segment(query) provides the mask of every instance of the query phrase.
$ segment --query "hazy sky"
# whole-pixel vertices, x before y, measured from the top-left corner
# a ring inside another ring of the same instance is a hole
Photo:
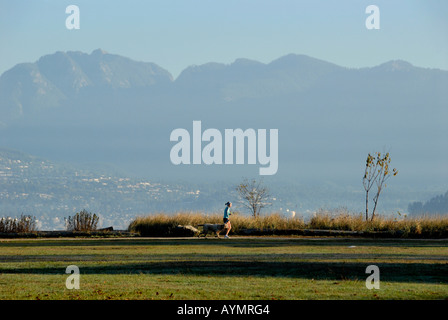
[[[36,61],[40,56],[58,51],[81,51],[89,53],[98,48],[137,60],[153,62],[168,70],[175,77],[189,65],[211,62],[230,63],[241,57],[257,60],[266,63],[290,53],[305,54],[347,67],[358,67],[373,66],[394,59],[406,60],[414,65],[448,70],[448,0],[343,0],[339,1],[303,0],[161,0],[157,1],[139,0],[114,1],[98,0],[37,0],[33,1],[17,0],[0,0],[0,74],[19,63]],[[380,30],[369,30],[365,27],[366,7],[373,4],[380,8]],[[78,5],[80,12],[80,30],[68,30],[65,25],[67,5]]]

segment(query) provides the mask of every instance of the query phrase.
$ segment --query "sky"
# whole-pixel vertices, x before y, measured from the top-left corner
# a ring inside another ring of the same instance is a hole
[[[115,1],[95,0],[37,0],[33,1],[17,0],[0,0],[0,74],[19,63],[37,61],[41,56],[59,51],[80,51],[89,53],[98,48],[136,60],[156,63],[167,70],[175,77],[188,66],[211,62],[230,63],[239,58],[247,58],[266,63],[291,53],[307,55],[343,66],[356,68],[374,66],[395,59],[405,60],[417,66],[448,70],[448,0],[343,0],[339,1],[305,0],[138,0]],[[78,5],[80,12],[80,30],[68,30],[64,22],[69,15],[65,12],[68,5]],[[378,6],[380,13],[380,29],[367,30],[365,23],[370,14],[365,9],[372,4]]]

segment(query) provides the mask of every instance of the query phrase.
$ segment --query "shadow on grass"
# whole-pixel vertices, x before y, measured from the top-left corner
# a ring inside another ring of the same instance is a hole
[[[284,277],[308,279],[345,280],[358,280],[365,281],[368,275],[364,272],[369,263],[318,262],[258,262],[225,260],[213,261],[197,260],[195,261],[131,263],[127,264],[114,264],[98,266],[85,266],[79,265],[81,275],[96,274],[114,275],[144,274],[160,275],[233,276]],[[448,264],[400,263],[379,263],[381,281],[436,283],[448,284]],[[58,274],[65,275],[65,268],[51,267],[44,267],[40,268],[7,268],[1,269],[1,274]]]
[[[410,263],[422,261],[440,261],[448,264],[448,256],[435,254],[426,255],[416,254],[397,254],[392,252],[386,253],[344,253],[340,252],[330,253],[311,253],[307,252],[287,253],[266,253],[262,252],[258,253],[237,254],[227,253],[203,253],[191,252],[175,253],[151,253],[133,255],[120,253],[82,254],[57,254],[45,255],[41,254],[37,255],[0,255],[0,272],[2,271],[1,263],[30,262],[41,263],[39,262],[56,263],[60,262],[77,263],[88,263],[109,262],[114,265],[117,261],[124,263],[134,263],[137,261],[141,261],[145,263],[154,263],[160,261],[185,261],[216,261],[220,260],[235,261],[270,262],[304,262],[314,260],[319,260],[329,262],[345,263],[351,260],[362,260],[366,261],[379,260],[378,263],[384,262],[403,263],[407,262]]]
[[[241,247],[274,247],[297,246],[346,246],[350,244],[356,244],[356,246],[372,246],[387,247],[391,246],[398,247],[448,247],[448,239],[376,239],[354,238],[286,238],[268,237],[221,239],[209,237],[210,238],[166,238],[160,238],[106,239],[54,239],[50,240],[46,239],[24,240],[0,241],[0,247],[57,247],[62,246],[66,247],[93,246],[190,246],[201,246],[205,245],[210,246]]]

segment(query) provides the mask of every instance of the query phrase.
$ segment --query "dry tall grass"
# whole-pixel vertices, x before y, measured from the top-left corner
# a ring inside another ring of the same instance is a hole
[[[356,231],[368,232],[383,231],[405,237],[448,237],[448,215],[442,216],[430,216],[409,218],[401,216],[393,218],[379,215],[372,221],[365,221],[363,214],[353,214],[344,209],[336,209],[331,211],[319,210],[306,223],[302,217],[289,218],[277,213],[255,217],[236,214],[231,216],[232,234],[242,234],[242,230],[246,229],[269,230],[297,230],[310,229]],[[222,223],[222,214],[209,214],[194,212],[183,212],[174,215],[162,213],[138,217],[129,224],[128,231],[150,236],[171,236],[178,225],[191,225],[196,227],[205,223]]]
[[[365,221],[363,213],[357,214],[352,214],[345,210],[328,211],[320,210],[314,214],[309,223],[309,228],[314,229],[344,230],[349,231],[361,231],[365,232],[378,231],[384,231],[392,233],[398,233],[404,236],[418,236],[441,237],[448,237],[448,215],[431,215],[415,217],[397,216],[399,217],[388,217],[380,215],[376,216],[373,221]]]
[[[179,225],[191,225],[196,227],[205,223],[222,224],[222,214],[208,214],[193,212],[184,212],[173,215],[162,213],[151,215],[138,217],[129,224],[128,231],[135,232],[146,235],[154,235],[156,236],[169,235],[174,232],[175,228]],[[265,216],[261,216],[256,218],[249,216],[245,216],[234,214],[231,216],[232,232],[237,234],[243,229],[275,229],[279,230],[290,229],[299,229],[305,227],[305,224],[301,218],[287,219],[279,214],[273,214]]]

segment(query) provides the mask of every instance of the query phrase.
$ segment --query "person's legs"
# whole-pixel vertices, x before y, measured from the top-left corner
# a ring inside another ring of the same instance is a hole
[[[231,224],[230,221],[228,221],[226,226],[227,230],[226,235],[227,237],[229,233],[231,228]]]

